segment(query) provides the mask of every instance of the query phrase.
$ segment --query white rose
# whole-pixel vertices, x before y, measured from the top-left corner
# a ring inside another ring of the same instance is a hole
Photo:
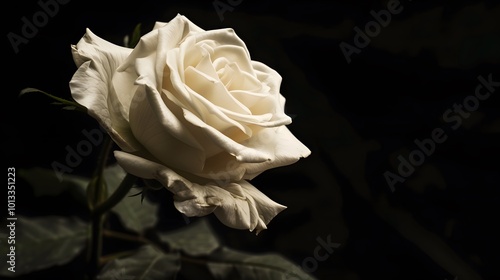
[[[98,120],[122,151],[115,151],[115,156],[119,164],[128,172],[139,177],[157,180],[173,193],[175,208],[188,216],[202,216],[213,212],[222,223],[234,228],[261,231],[278,213],[286,208],[267,197],[247,181],[268,169],[291,164],[310,154],[310,150],[294,137],[286,126],[291,120],[284,112],[285,98],[279,93],[281,78],[277,72],[262,63],[252,60],[244,43],[231,29],[203,30],[181,15],[167,23],[157,22],[153,30],[142,37],[134,49],[117,46],[96,36],[89,29],[76,46],[72,46],[74,60],[78,68],[70,83],[73,98],[88,109],[89,114]]]

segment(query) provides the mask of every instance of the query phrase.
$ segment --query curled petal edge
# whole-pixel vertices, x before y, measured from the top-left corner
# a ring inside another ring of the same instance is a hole
[[[174,204],[177,210],[189,217],[199,217],[214,213],[219,220],[224,224],[229,227],[237,229],[247,229],[258,234],[263,230],[267,229],[267,225],[275,216],[287,207],[275,202],[261,192],[247,181],[243,180],[219,186],[216,182],[209,182],[205,184],[194,183],[183,177],[171,169],[152,161],[121,151],[115,151],[114,154],[118,163],[125,171],[139,177],[147,179],[154,179],[158,181],[168,190],[174,194]]]

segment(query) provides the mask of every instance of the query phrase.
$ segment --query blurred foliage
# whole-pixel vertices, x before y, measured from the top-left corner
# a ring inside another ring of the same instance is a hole
[[[206,219],[201,218],[176,230],[162,231],[157,228],[159,204],[152,203],[148,197],[142,198],[133,194],[138,191],[132,188],[127,196],[110,210],[118,219],[119,225],[111,223],[108,216],[104,229],[104,237],[130,242],[135,245],[129,246],[130,250],[121,251],[121,247],[113,246],[112,251],[108,250],[101,260],[104,264],[97,279],[277,279],[316,279],[306,273],[295,264],[283,256],[275,253],[269,254],[256,254],[230,249],[221,242]],[[84,253],[89,235],[89,221],[76,216],[70,216],[62,210],[59,216],[34,216],[30,217],[19,215],[17,224],[19,233],[16,237],[16,254],[17,262],[15,274],[7,270],[9,263],[5,262],[1,264],[1,275],[6,277],[30,275],[34,272],[69,263],[79,255]],[[62,181],[58,181],[56,174],[53,170],[36,167],[19,171],[19,178],[31,183],[34,193],[41,198],[51,196],[58,198],[65,193],[70,193],[77,203],[85,203],[85,191],[90,179],[80,176],[65,174]],[[124,170],[114,163],[104,169],[104,176],[109,193],[113,193],[125,176]],[[7,242],[2,242],[1,250],[8,251]],[[84,276],[83,266],[79,276]]]
[[[28,217],[18,215],[16,224],[17,230],[16,241],[14,250],[16,257],[15,274],[7,269],[12,266],[7,262],[0,263],[0,275],[5,277],[20,276],[39,270],[54,266],[67,264],[74,258],[83,251],[88,233],[88,225],[78,217],[54,216]],[[3,252],[9,252],[7,242],[2,241],[2,246],[0,246]]]

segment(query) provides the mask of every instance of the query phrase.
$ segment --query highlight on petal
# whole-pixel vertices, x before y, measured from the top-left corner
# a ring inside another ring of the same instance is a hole
[[[256,176],[264,171],[272,168],[290,165],[298,161],[299,159],[308,157],[311,153],[310,149],[306,147],[303,143],[296,138],[286,126],[282,126],[275,128],[267,128],[262,130],[253,138],[249,142],[244,144],[250,147],[260,147],[261,150],[266,151],[273,154],[273,158],[269,161],[260,163],[244,163],[243,167],[246,171],[243,179],[252,179]]]
[[[85,34],[76,45],[72,45],[72,53],[75,63],[78,67],[87,60],[98,60],[103,67],[111,66],[110,68],[114,70],[130,53],[132,49],[116,45],[101,38],[94,34],[88,27]],[[98,67],[101,65],[95,65]]]
[[[160,96],[150,88],[145,88],[146,99],[139,96],[132,101],[132,105],[130,111],[130,126],[134,135],[151,154],[157,159],[163,163],[183,170],[189,172],[198,172],[203,169],[205,158],[205,153],[194,138],[177,117],[163,102]]]
[[[179,14],[167,24],[160,23],[156,23],[154,29],[140,38],[140,40],[130,55],[119,69],[120,71],[130,67],[135,67],[138,76],[142,77],[160,88],[157,89],[160,91],[163,71],[167,52],[177,46],[184,38],[189,33],[195,33],[205,31],[183,16]]]
[[[123,150],[130,151],[140,150],[142,147],[133,137],[128,126],[128,106],[127,101],[134,92],[132,79],[118,79],[116,70],[125,59],[131,53],[132,49],[122,47],[109,42],[97,36],[87,29],[85,34],[77,45],[72,46],[73,57],[76,65],[79,67],[69,83],[73,99],[88,109],[88,113],[98,121],[103,126],[113,139]],[[115,85],[120,85],[119,92],[115,92]]]
[[[287,207],[275,202],[261,192],[247,181],[243,180],[236,183],[231,183],[226,186],[217,188],[215,192],[219,194],[227,192],[231,195],[231,199],[223,201],[224,203],[215,209],[214,213],[221,222],[230,227],[245,229],[248,228],[251,232],[255,229],[257,234],[262,230],[267,229],[267,225],[275,216]]]
[[[136,176],[148,179],[156,179],[166,187],[166,189],[174,194],[174,204],[177,210],[189,217],[198,216],[203,216],[214,213],[219,220],[227,226],[237,229],[247,229],[251,231],[255,230],[257,234],[262,230],[267,229],[267,225],[275,216],[287,207],[273,201],[248,182],[244,180],[236,182],[220,185],[213,181],[203,184],[192,182],[181,176],[173,170],[162,165],[131,154],[119,151],[115,151],[115,157],[121,167],[128,172]]]
[[[251,180],[266,170],[273,168],[290,165],[298,161],[299,159],[308,157],[312,152],[292,134],[286,126],[281,126],[276,128],[265,128],[259,131],[251,138],[246,142],[241,143],[251,150],[258,150],[262,153],[270,156],[269,160],[260,162],[256,161],[249,161],[235,157],[227,153],[220,153],[207,159],[205,163],[205,167],[202,173],[197,173],[198,176],[225,181]]]

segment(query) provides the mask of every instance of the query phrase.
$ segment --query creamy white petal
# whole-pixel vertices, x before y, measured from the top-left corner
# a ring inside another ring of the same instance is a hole
[[[191,123],[199,128],[203,129],[203,131],[211,140],[230,154],[234,156],[238,161],[251,162],[263,162],[267,161],[271,159],[272,155],[269,154],[258,149],[250,148],[243,145],[226,136],[220,131],[209,125],[190,112],[185,110],[185,118]]]
[[[140,94],[136,94],[130,109],[130,123],[131,129],[136,139],[157,159],[169,166],[174,166],[182,170],[189,172],[198,172],[204,168],[205,153],[181,121],[169,109],[163,101],[160,95],[153,88],[144,87],[146,97],[144,99]]]
[[[248,108],[253,108],[257,104],[261,102],[266,102],[262,99],[269,98],[269,89],[262,89],[265,91],[260,92],[256,92],[245,90],[236,90],[236,89],[230,91],[232,95],[242,103]],[[255,115],[255,112],[251,112],[254,113]]]
[[[165,26],[167,23],[168,25],[168,22],[164,22],[156,21],[153,27],[153,30],[155,30]]]
[[[226,64],[224,68],[219,70],[221,78],[225,80],[228,91],[239,90],[243,90],[253,92],[262,92],[263,85],[261,81],[260,81],[253,75],[245,71],[240,68],[240,64],[233,62],[231,62]]]
[[[282,118],[279,117],[271,113],[258,114],[250,115],[244,114],[240,114],[230,111],[224,109],[220,111],[222,111],[229,117],[233,120],[241,123],[242,124],[251,124],[262,127],[273,127],[290,124],[292,122],[291,118],[284,114],[278,116]]]
[[[238,45],[228,45],[220,44],[215,48],[212,56],[211,57],[213,61],[219,58],[223,58],[228,60],[229,62],[237,64],[241,69],[251,75],[254,75],[254,70],[252,67],[249,53],[244,44],[243,41],[239,40]],[[237,36],[233,33],[229,33],[229,35],[232,35]]]
[[[160,164],[123,152],[115,151],[115,157],[118,163],[125,171],[139,177],[149,179],[156,179],[174,194],[174,206],[181,212],[188,216],[204,216],[213,212],[221,222],[230,227],[238,229],[247,229],[251,231],[255,230],[257,234],[261,231],[267,228],[267,224],[279,213],[287,207],[277,203],[272,200],[246,181],[233,182],[220,187],[214,182],[210,182],[206,184],[200,184],[189,181],[172,170]]]
[[[212,63],[211,59],[210,50],[206,50],[210,48],[211,47],[206,44],[202,44],[197,48],[200,49],[205,52],[203,53],[202,53],[200,57],[194,65],[189,65],[185,63],[185,68],[189,67],[193,67],[200,72],[209,77],[208,80],[210,80],[214,81],[218,80],[218,76],[216,71]],[[183,59],[187,59],[190,55],[191,54],[187,54],[187,56]]]
[[[116,143],[123,149],[127,151],[132,151],[140,149],[127,127],[126,109],[120,101],[116,94],[112,84],[116,69],[125,59],[132,49],[125,48],[115,45],[100,38],[87,29],[85,36],[80,40],[76,46],[72,46],[73,55],[75,62],[79,67],[73,76],[69,84],[73,99],[83,106],[87,108],[90,115],[97,119],[100,124],[105,128]],[[124,96],[130,92],[123,92]]]
[[[181,106],[197,116],[209,125],[213,125],[216,129],[223,130],[229,126],[235,126],[248,133],[250,132],[243,126],[227,117],[222,110],[225,106],[243,113],[249,113],[247,108],[229,94],[223,85],[219,81],[202,74],[193,67],[188,67],[184,71],[184,64],[179,57],[182,57],[182,49],[175,49],[170,51],[167,57],[167,67],[165,71],[169,80],[164,82],[165,88],[180,102]],[[222,126],[218,126],[214,124],[219,124]]]
[[[99,71],[107,75],[113,73],[110,71],[104,71],[110,69],[113,71],[119,66],[130,53],[132,49],[116,45],[101,38],[94,34],[88,27],[84,35],[77,44],[72,46],[72,53],[74,61],[77,66],[78,67],[85,62],[90,60],[94,60],[101,63],[96,63],[95,67],[102,67],[106,70]]]
[[[207,101],[211,104],[227,110],[242,114],[251,114],[250,110],[242,104],[228,92],[224,85],[217,79],[212,78],[195,68],[190,66],[185,71],[185,82],[187,86],[195,92],[197,97],[203,98],[203,103]]]
[[[280,74],[276,71],[263,63],[256,61],[251,61],[252,66],[256,74],[256,77],[263,83],[264,83],[270,87],[270,92],[275,93],[276,93],[280,92],[280,88],[282,80],[282,78]]]
[[[282,77],[275,70],[260,62],[252,61],[252,65],[255,70],[256,76],[262,83],[267,85],[270,89],[269,92],[272,97],[270,101],[271,105],[270,110],[266,107],[270,105],[268,103],[267,106],[258,106],[261,104],[257,104],[250,109],[256,114],[268,113],[270,112],[274,114],[276,119],[282,119],[287,117],[284,112],[286,99],[280,93],[280,88]]]
[[[260,147],[265,151],[272,151],[273,157],[270,161],[259,163],[242,163],[246,172],[243,178],[246,179],[252,179],[259,174],[268,169],[289,165],[298,161],[299,159],[308,157],[312,152],[300,141],[294,136],[286,126],[281,126],[276,128],[269,128],[263,129],[253,138],[246,144],[250,147]]]
[[[196,34],[195,35],[196,41],[200,42],[204,40],[212,40],[216,42],[218,46],[227,46],[230,48],[240,48],[238,49],[244,52],[240,53],[247,59],[250,59],[250,55],[245,43],[239,37],[232,28],[224,28],[218,29],[210,30]],[[236,57],[238,51],[234,53],[235,57],[233,57],[239,61],[243,57]],[[250,72],[253,71],[250,67],[249,70]]]
[[[265,128],[256,133],[247,143],[241,143],[248,147],[257,149],[271,156],[268,161],[260,162],[251,162],[239,160],[228,154],[221,153],[206,160],[204,172],[195,175],[228,182],[243,179],[251,180],[264,171],[272,168],[284,166],[292,164],[296,162],[301,158],[305,158],[310,155],[311,151],[291,133],[286,126],[281,126],[276,128]]]
[[[134,69],[136,79],[135,84],[143,95],[135,94],[133,101],[123,102],[130,104],[128,118],[134,134],[152,155],[166,164],[173,165],[188,171],[200,170],[203,166],[204,156],[203,152],[197,141],[166,105],[162,98],[165,62],[168,51],[178,45],[187,33],[204,31],[181,15],[177,15],[174,19],[164,25],[159,23],[157,28],[143,36],[127,59],[118,69],[124,76],[126,72],[132,78],[130,69]]]
[[[141,78],[143,85],[145,80],[152,83],[157,87],[158,91],[161,91],[161,83],[163,79],[163,70],[165,66],[166,56],[168,51],[178,46],[187,34],[193,32],[199,32],[204,31],[185,17],[178,14],[174,19],[162,26],[158,25],[157,28],[142,36],[137,45],[121,67],[120,70],[130,67],[135,67],[137,74]],[[144,63],[137,63],[145,60],[149,60]]]
[[[178,50],[172,50],[167,57],[167,65],[169,69],[171,84],[167,85],[173,87],[166,93],[172,95],[171,100],[177,103],[184,104],[186,110],[184,110],[184,118],[195,126],[203,130],[204,134],[210,138],[212,142],[240,160],[251,162],[260,162],[268,160],[270,155],[261,152],[257,149],[250,149],[238,143],[224,134],[224,132],[211,125],[207,119],[211,118],[212,125],[215,121],[214,117],[234,126],[238,127],[248,135],[250,132],[247,127],[230,119],[222,112],[221,108],[209,103],[205,98],[195,98],[200,95],[186,86],[180,74],[178,58],[176,59]]]

